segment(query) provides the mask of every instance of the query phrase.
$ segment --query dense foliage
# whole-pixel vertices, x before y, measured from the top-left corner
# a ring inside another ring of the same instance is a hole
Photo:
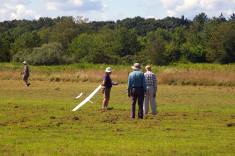
[[[193,21],[183,18],[167,17],[163,19],[146,19],[139,17],[125,19],[116,21],[96,21],[88,22],[88,20],[81,17],[74,18],[70,16],[59,17],[54,19],[46,17],[31,21],[25,20],[17,20],[0,22],[0,62],[21,61],[25,60],[34,65],[39,65],[66,64],[84,62],[92,63],[123,64],[131,64],[138,62],[146,64],[150,63],[154,65],[166,65],[175,62],[188,63],[186,62],[199,63],[217,63],[226,64],[235,62],[235,16],[233,13],[229,19],[225,19],[222,14],[218,17],[208,18],[205,13],[200,13],[194,17]]]

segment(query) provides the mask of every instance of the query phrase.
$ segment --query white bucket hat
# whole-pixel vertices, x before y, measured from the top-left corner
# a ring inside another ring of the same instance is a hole
[[[24,60],[23,64],[27,64],[26,60],[25,62]]]
[[[111,67],[107,67],[105,72],[109,72],[108,73],[113,71]]]
[[[139,63],[135,63],[132,67],[134,70],[138,70],[142,69],[142,68]]]

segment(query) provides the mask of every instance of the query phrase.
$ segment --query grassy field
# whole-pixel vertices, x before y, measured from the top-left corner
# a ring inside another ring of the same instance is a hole
[[[96,88],[98,87],[99,83],[81,82],[30,81],[30,87],[25,87],[23,81],[15,80],[0,80],[0,155],[21,156],[78,155],[145,155],[199,155],[203,156],[208,155],[235,155],[235,88],[231,87],[217,86],[198,86],[158,85],[157,99],[157,112],[156,116],[150,114],[145,116],[143,120],[135,119],[130,119],[131,109],[130,100],[126,94],[126,84],[121,84],[113,87],[111,93],[111,99],[107,111],[102,110],[102,98],[101,89],[91,100],[93,103],[87,103],[76,111],[70,111],[75,107]],[[75,90],[79,93],[83,92],[83,96],[79,99],[75,99],[76,95]]]
[[[201,64],[174,64],[167,66],[152,66],[152,72],[156,74],[158,82],[158,84],[178,85],[211,86],[235,86],[235,64],[224,65],[214,64]],[[110,66],[114,71],[112,75],[113,80],[117,81],[120,83],[126,83],[130,72],[132,72],[131,66],[98,64],[79,63],[79,64],[64,65],[52,66],[29,66],[30,72],[31,73],[30,78],[31,80],[50,81],[62,81],[66,82],[70,81],[82,82],[86,81],[93,82],[101,82],[106,67]],[[18,80],[22,79],[18,73],[22,71],[23,67],[22,63],[0,63],[0,80]],[[145,72],[144,67],[146,65],[142,65],[143,67],[142,72]]]

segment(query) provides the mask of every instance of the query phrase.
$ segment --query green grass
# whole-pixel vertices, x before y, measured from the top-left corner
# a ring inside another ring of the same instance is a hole
[[[109,66],[114,69],[117,70],[121,70],[125,69],[128,70],[132,70],[131,67],[133,65],[115,65],[99,64],[81,63],[77,63],[75,64],[65,65],[45,66],[30,66],[30,70],[34,73],[39,73],[48,74],[60,72],[64,72],[65,71],[69,73],[69,72],[73,72],[79,70],[104,70]],[[152,72],[156,73],[161,72],[168,68],[173,68],[174,70],[187,69],[193,69],[200,70],[204,69],[213,70],[211,69],[220,70],[235,71],[235,64],[228,64],[222,65],[218,64],[198,63],[193,64],[193,63],[186,64],[178,63],[172,63],[171,65],[167,66],[159,66],[151,65],[152,69]],[[22,63],[16,62],[13,62],[9,63],[0,63],[0,70],[22,70]],[[146,71],[144,69],[146,65],[140,65],[143,67],[142,72]]]
[[[0,155],[35,155],[33,156],[61,155],[164,155],[235,155],[235,90],[233,87],[211,86],[195,86],[159,85],[157,95],[157,115],[146,115],[143,120],[134,119],[130,120],[130,98],[127,97],[126,90],[126,84],[114,86],[111,91],[111,99],[109,103],[109,110],[105,111],[101,110],[103,97],[100,90],[91,100],[93,104],[87,103],[76,111],[70,111],[75,107],[97,87],[100,83],[78,82],[68,82],[32,81],[30,87],[25,87],[23,81],[13,80],[0,80],[1,91],[0,92]],[[75,99],[76,95],[75,90],[79,93],[83,92],[83,96],[79,99]]]

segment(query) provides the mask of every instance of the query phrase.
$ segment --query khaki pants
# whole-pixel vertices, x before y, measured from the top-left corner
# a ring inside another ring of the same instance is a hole
[[[155,115],[156,115],[157,110],[156,110],[157,108],[155,98],[154,96],[153,98],[154,90],[153,86],[147,86],[147,95],[144,99],[143,111],[144,115],[147,115],[149,110],[149,100],[150,102],[151,107],[152,111],[152,114]]]

